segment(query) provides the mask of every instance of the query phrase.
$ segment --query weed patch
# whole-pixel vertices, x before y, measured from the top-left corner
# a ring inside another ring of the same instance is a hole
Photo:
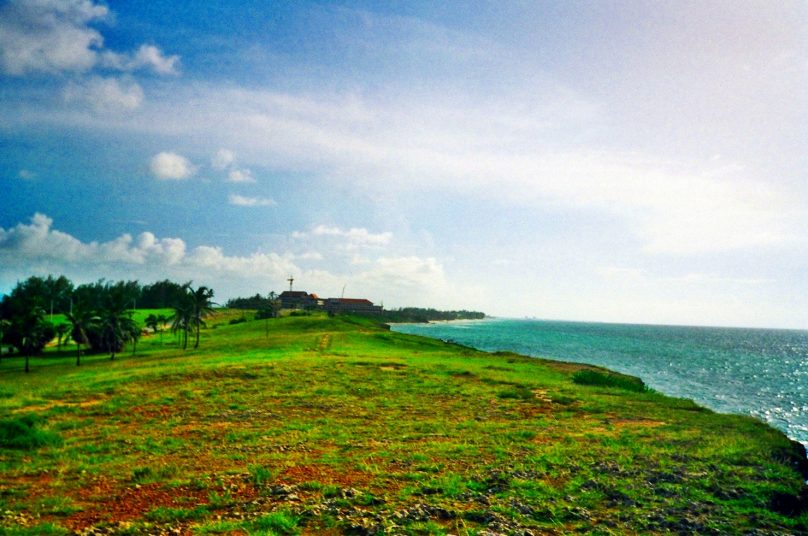
[[[625,375],[613,373],[607,373],[591,370],[582,370],[573,374],[572,379],[573,382],[580,385],[597,386],[621,389],[634,392],[646,392],[648,388],[641,379]]]
[[[40,429],[39,425],[42,419],[34,415],[29,414],[13,418],[0,420],[0,447],[24,450],[33,450],[44,446],[55,447],[62,445],[62,439],[58,434]]]
[[[531,390],[526,387],[520,386],[517,386],[500,391],[497,396],[502,399],[511,399],[530,400],[536,398],[534,394]]]
[[[299,534],[300,530],[298,526],[300,518],[294,515],[288,510],[280,510],[265,515],[255,519],[249,524],[249,528],[253,531],[261,531],[260,534],[277,535],[294,535]]]
[[[249,467],[249,471],[253,482],[255,485],[260,486],[269,483],[274,480],[275,476],[276,476],[274,471],[267,467],[258,465],[253,465]]]
[[[206,508],[200,506],[192,509],[182,508],[158,507],[151,510],[146,514],[146,518],[151,521],[161,523],[173,523],[201,519],[206,516],[208,512]]]

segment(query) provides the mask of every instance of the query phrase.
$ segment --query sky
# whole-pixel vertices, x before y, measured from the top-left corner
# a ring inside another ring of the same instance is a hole
[[[808,1],[477,1],[473,2],[277,1],[138,2],[82,0],[0,0],[0,293],[31,275],[64,274],[77,283],[136,279],[145,284],[165,278],[213,287],[216,301],[286,289],[291,275],[296,289],[327,296],[363,297],[390,308],[409,306],[480,310],[494,316],[593,321],[808,329]]]

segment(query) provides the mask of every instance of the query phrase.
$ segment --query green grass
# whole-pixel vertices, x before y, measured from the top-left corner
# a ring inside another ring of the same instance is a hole
[[[608,387],[637,392],[643,392],[649,390],[641,379],[621,374],[610,372],[603,372],[595,370],[583,370],[573,374],[572,379],[574,383],[581,385]]]
[[[222,311],[208,323],[198,350],[180,350],[171,334],[143,336],[135,356],[125,350],[115,362],[89,355],[78,368],[70,351],[51,349],[24,374],[18,358],[0,361],[0,534],[59,534],[91,528],[147,533],[160,526],[197,534],[305,534],[332,533],[473,534],[480,532],[588,533],[798,533],[806,531],[807,515],[791,508],[804,486],[795,449],[783,434],[751,418],[716,414],[685,400],[669,398],[645,389],[640,380],[587,366],[539,360],[508,354],[488,354],[438,341],[389,332],[370,320],[315,315],[227,324],[243,313]]]
[[[43,419],[33,414],[22,415],[6,418],[0,420],[0,447],[11,449],[32,450],[46,446],[57,446],[61,444],[62,440],[58,434],[41,429],[40,424]]]

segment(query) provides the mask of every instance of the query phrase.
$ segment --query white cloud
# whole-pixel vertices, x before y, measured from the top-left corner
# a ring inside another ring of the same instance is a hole
[[[320,261],[324,259],[324,256],[320,253],[316,251],[307,251],[300,254],[295,255],[294,258],[303,260],[308,261]]]
[[[0,9],[0,67],[8,74],[18,76],[34,73],[88,72],[97,66],[126,72],[147,69],[161,75],[177,75],[180,58],[175,55],[166,56],[156,45],[142,44],[134,54],[121,53],[104,48],[103,35],[91,25],[110,19],[110,10],[105,6],[96,4],[91,0],[12,0]]]
[[[64,89],[64,97],[67,102],[80,102],[100,112],[112,111],[133,110],[139,107],[143,101],[144,95],[142,88],[132,80],[121,80],[114,78],[92,77],[81,82],[72,82]]]
[[[273,200],[268,198],[256,197],[248,197],[236,194],[231,194],[229,197],[229,202],[231,205],[248,207],[265,206],[275,206],[278,204]]]
[[[177,68],[179,61],[179,56],[173,55],[166,57],[160,49],[153,45],[141,45],[134,57],[130,65],[134,69],[147,67],[153,69],[156,73],[164,75],[173,75],[177,74]]]
[[[254,183],[256,181],[252,174],[251,170],[244,168],[239,168],[235,166],[236,156],[232,150],[226,149],[219,149],[211,160],[211,164],[213,168],[221,171],[228,170],[226,181],[237,183]]]
[[[214,88],[176,96],[201,103],[190,112],[174,101],[154,109],[165,121],[143,118],[145,130],[152,131],[162,123],[172,124],[172,132],[211,132],[210,142],[232,144],[252,162],[277,169],[311,173],[374,196],[445,195],[481,199],[498,206],[555,207],[582,209],[595,214],[606,212],[620,218],[627,232],[643,240],[647,252],[683,255],[779,246],[799,235],[797,223],[806,216],[795,196],[786,188],[764,180],[754,166],[743,166],[740,162],[678,161],[625,150],[594,148],[554,141],[576,131],[602,127],[598,107],[563,90],[497,102],[448,100],[434,95],[390,98],[366,96],[325,94],[302,97],[269,91]],[[235,154],[226,149],[213,162],[223,169],[234,170]]]
[[[18,173],[18,177],[24,180],[32,180],[36,178],[36,173],[33,172],[27,169],[21,169]]]
[[[326,296],[337,296],[344,285],[349,289],[346,295],[401,305],[438,303],[447,298],[462,302],[463,292],[454,292],[447,283],[442,264],[433,258],[407,257],[383,257],[363,263],[361,272],[352,274],[349,267],[343,270],[337,267],[330,271],[306,269],[295,262],[319,262],[330,259],[318,252],[308,251],[300,255],[256,252],[249,255],[229,255],[216,245],[202,245],[189,250],[181,238],[159,238],[149,231],[134,237],[126,233],[108,242],[83,242],[68,234],[53,228],[53,221],[47,215],[36,213],[28,224],[21,223],[8,229],[0,228],[0,288],[13,286],[14,281],[36,274],[61,273],[81,283],[100,279],[138,279],[143,282],[169,278],[179,281],[191,280],[212,286],[220,299],[266,291],[268,286],[282,287],[290,273],[308,290]]]
[[[164,180],[181,180],[186,179],[193,175],[195,171],[193,166],[187,158],[173,152],[161,152],[151,158],[150,165],[150,170],[156,178]]]
[[[104,51],[99,60],[101,65],[107,68],[128,72],[145,69],[150,69],[158,74],[165,75],[174,75],[178,74],[178,67],[180,60],[179,56],[175,55],[166,57],[163,53],[160,48],[153,45],[141,45],[136,53],[132,55],[114,52],[115,51]]]
[[[311,231],[307,232],[296,231],[292,233],[292,237],[298,239],[305,239],[311,237],[332,237],[343,239],[350,247],[377,246],[384,246],[389,244],[394,236],[389,232],[377,233],[373,233],[364,228],[356,228],[344,229],[337,227],[330,227],[322,224],[314,227]]]
[[[7,74],[22,75],[33,72],[56,73],[66,71],[87,71],[95,65],[99,48],[103,46],[103,39],[100,33],[88,24],[105,19],[109,13],[108,8],[86,0],[46,0],[32,1],[12,0],[0,9],[0,64]]]
[[[233,151],[226,149],[219,149],[212,159],[211,164],[215,169],[219,170],[223,170],[227,168],[234,163],[235,159],[235,154]]]
[[[230,182],[241,183],[252,183],[256,182],[249,169],[233,169],[229,171],[227,180]]]

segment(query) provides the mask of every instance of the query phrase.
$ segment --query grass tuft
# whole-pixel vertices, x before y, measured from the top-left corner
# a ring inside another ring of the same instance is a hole
[[[281,510],[261,516],[257,518],[250,523],[251,534],[280,535],[294,535],[299,534],[300,530],[298,526],[300,518],[294,515],[288,510]]]
[[[40,429],[38,426],[42,419],[34,415],[29,414],[13,418],[0,420],[0,447],[24,450],[33,450],[38,448],[48,446],[55,447],[62,445],[62,439],[58,434]]]
[[[631,376],[613,373],[605,373],[593,370],[582,370],[573,374],[572,381],[577,384],[582,385],[616,388],[634,392],[646,392],[648,388],[641,379]]]

